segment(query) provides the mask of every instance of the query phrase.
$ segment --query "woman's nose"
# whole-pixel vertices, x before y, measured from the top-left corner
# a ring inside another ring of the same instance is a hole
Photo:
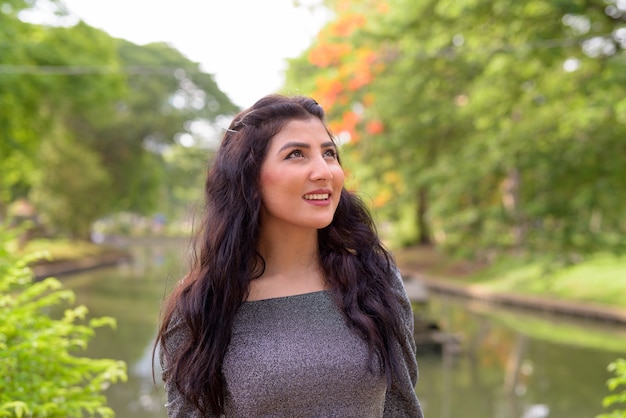
[[[311,162],[312,166],[310,176],[311,180],[315,181],[324,180],[329,180],[333,178],[332,171],[327,161],[322,157],[320,157],[315,159]]]

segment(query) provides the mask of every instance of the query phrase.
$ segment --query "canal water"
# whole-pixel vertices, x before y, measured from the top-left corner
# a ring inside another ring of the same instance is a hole
[[[423,347],[418,354],[420,378],[416,391],[422,403],[426,418],[592,418],[603,411],[601,401],[608,392],[604,383],[610,376],[605,367],[614,359],[626,356],[626,327],[567,319],[507,309],[500,309],[433,294],[428,305],[415,308],[419,313],[436,321],[442,329],[461,338],[459,346],[439,352]],[[121,359],[127,362],[129,378],[127,382],[113,385],[107,391],[109,404],[116,412],[118,418],[165,418],[163,389],[156,369],[156,385],[152,379],[152,350],[161,302],[183,272],[185,243],[181,241],[132,247],[134,262],[64,277],[62,281],[77,293],[77,302],[88,306],[91,317],[112,316],[117,319],[117,330],[99,329],[85,354],[91,357]]]

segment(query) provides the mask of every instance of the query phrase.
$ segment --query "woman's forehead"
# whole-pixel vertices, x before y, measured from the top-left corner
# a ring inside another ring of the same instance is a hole
[[[323,122],[317,118],[312,117],[305,119],[293,119],[286,122],[282,127],[279,132],[274,135],[270,140],[284,140],[297,139],[301,140],[308,139],[320,139],[323,137],[325,141],[332,138]]]

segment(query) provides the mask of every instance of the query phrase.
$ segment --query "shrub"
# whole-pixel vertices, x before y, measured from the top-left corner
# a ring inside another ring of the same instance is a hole
[[[13,235],[0,225],[0,417],[78,417],[89,416],[112,417],[116,414],[106,404],[106,397],[103,392],[112,383],[127,379],[125,362],[108,359],[94,359],[78,356],[77,352],[83,351],[99,326],[115,326],[114,319],[107,317],[86,320],[87,310],[86,306],[74,306],[74,293],[52,277],[35,283],[32,271],[27,265],[37,257],[17,257],[11,249]],[[58,305],[67,305],[65,312],[56,319],[52,313]]]
[[[607,408],[612,406],[621,408],[608,413],[599,415],[595,418],[626,418],[626,359],[617,359],[617,360],[608,365],[608,370],[614,373],[614,376],[607,381],[607,385],[612,394],[607,396],[603,400],[603,406]],[[615,391],[622,387],[620,392]]]

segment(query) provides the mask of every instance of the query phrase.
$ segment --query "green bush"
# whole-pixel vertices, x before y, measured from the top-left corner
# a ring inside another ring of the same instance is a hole
[[[115,327],[115,320],[108,317],[86,320],[87,308],[83,306],[74,306],[74,292],[64,288],[58,280],[51,278],[36,282],[28,265],[35,257],[17,257],[10,247],[13,241],[13,235],[0,225],[0,417],[78,417],[89,416],[114,417],[114,411],[106,405],[106,397],[103,392],[112,383],[127,380],[125,362],[108,359],[94,359],[77,356],[93,336],[96,328],[107,325]],[[52,314],[57,306],[65,304],[68,308],[58,319]]]
[[[608,365],[608,370],[614,373],[614,376],[607,381],[607,385],[612,394],[605,397],[603,401],[603,406],[606,408],[611,407],[618,407],[620,408],[608,413],[599,415],[595,418],[626,418],[626,359],[617,359],[617,360]],[[622,391],[615,391],[619,389]]]

